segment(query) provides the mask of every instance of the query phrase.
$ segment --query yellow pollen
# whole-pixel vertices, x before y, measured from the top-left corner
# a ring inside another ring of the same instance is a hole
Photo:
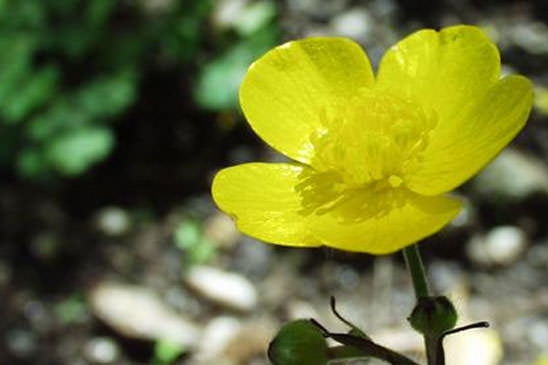
[[[413,169],[421,154],[428,144],[428,135],[436,123],[435,115],[426,113],[419,105],[375,89],[363,89],[351,100],[340,100],[332,105],[327,105],[318,117],[322,126],[310,138],[315,152],[311,165],[313,172],[302,177],[297,189],[301,197],[304,215],[332,212],[340,217],[342,221],[353,222],[385,214],[400,203],[400,197],[406,174]],[[382,204],[378,202],[382,196]]]
[[[399,187],[403,183],[403,179],[400,177],[395,175],[391,175],[388,180],[389,183],[391,187],[395,188]]]

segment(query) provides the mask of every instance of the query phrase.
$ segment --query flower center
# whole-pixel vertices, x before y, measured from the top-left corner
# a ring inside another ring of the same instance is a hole
[[[303,214],[323,214],[329,211],[336,211],[342,221],[357,221],[384,214],[396,206],[403,204],[403,191],[406,185],[405,177],[415,166],[428,143],[428,135],[437,122],[434,113],[428,114],[418,105],[375,89],[364,89],[351,100],[343,100],[325,108],[319,116],[322,128],[309,137],[316,151],[311,164],[312,169],[301,177],[301,183],[296,187],[302,198]]]

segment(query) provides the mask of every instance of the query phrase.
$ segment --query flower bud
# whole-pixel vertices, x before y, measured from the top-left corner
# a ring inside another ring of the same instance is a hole
[[[303,365],[307,364],[322,365],[327,365],[327,345],[321,330],[308,320],[300,319],[285,324],[279,331],[276,336],[270,344],[268,351],[268,356],[273,365]]]
[[[444,296],[440,296],[436,297],[423,297],[418,299],[418,302],[408,319],[412,327],[417,331],[427,336],[439,336],[444,332],[451,329],[455,326],[457,319],[457,312],[450,300]]]

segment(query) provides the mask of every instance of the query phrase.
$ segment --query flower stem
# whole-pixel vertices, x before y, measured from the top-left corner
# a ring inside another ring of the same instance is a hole
[[[431,297],[427,278],[422,260],[419,252],[418,243],[403,249],[404,257],[409,271],[411,275],[416,298],[418,303],[420,298]],[[437,339],[431,336],[424,335],[425,346],[427,355],[428,365],[436,365],[436,353],[437,349],[436,345]]]
[[[403,253],[405,258],[406,263],[412,278],[415,294],[417,299],[430,296],[430,292],[426,275],[420,254],[417,243],[416,245],[409,246],[403,249]]]

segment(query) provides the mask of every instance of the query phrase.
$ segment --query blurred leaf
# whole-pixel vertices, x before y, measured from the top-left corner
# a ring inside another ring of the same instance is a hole
[[[45,175],[48,169],[44,154],[43,154],[42,150],[35,147],[31,148],[27,148],[21,151],[21,152],[17,158],[16,166],[19,173],[23,176],[32,178]]]
[[[174,234],[174,240],[177,247],[181,249],[188,249],[198,245],[202,237],[201,228],[197,222],[189,220],[186,220],[177,228]]]
[[[30,139],[35,142],[40,143],[45,143],[49,139],[53,138],[58,134],[71,129],[80,128],[86,125],[91,118],[86,111],[79,107],[70,96],[60,96],[48,109],[30,120],[27,126],[27,132]]]
[[[220,110],[237,108],[238,102],[238,88],[249,65],[259,56],[274,46],[277,36],[277,29],[273,27],[267,27],[258,32],[248,39],[242,41],[231,48],[217,59],[208,64],[203,67],[199,75],[196,87],[194,91],[194,96],[197,104],[203,108],[213,110]]]
[[[103,122],[120,113],[131,104],[136,96],[136,81],[130,72],[124,72],[118,75],[107,77],[98,78],[90,83],[85,85],[75,92],[71,94],[61,96],[45,111],[31,120],[28,127],[29,136],[36,141],[42,141],[68,129],[78,128],[98,122]]]
[[[86,14],[87,22],[91,27],[96,28],[102,27],[107,21],[112,13],[117,1],[113,0],[93,0],[88,3],[87,13]]]
[[[0,124],[0,141],[3,141],[0,144],[0,165],[4,165],[13,163],[16,153],[18,146],[18,133],[17,129],[12,126],[7,126]]]
[[[114,138],[110,129],[103,127],[88,127],[63,134],[51,140],[46,147],[45,153],[47,158],[48,163],[55,167],[61,173],[67,175],[75,175],[80,174],[96,162],[105,158],[113,148]]]
[[[211,261],[214,257],[217,251],[216,250],[215,243],[212,241],[204,238],[198,244],[187,251],[187,255],[186,260],[190,265],[196,265],[205,264]]]
[[[136,80],[132,72],[122,72],[113,76],[98,78],[90,83],[83,86],[76,93],[59,96],[47,110],[33,118],[26,127],[28,135],[33,142],[38,146],[29,151],[24,150],[19,157],[17,166],[22,175],[29,177],[37,176],[52,168],[63,175],[73,176],[81,173],[95,163],[107,157],[113,147],[114,138],[110,129],[100,125],[119,114],[133,102],[136,94]]]
[[[28,75],[26,80],[21,84],[17,91],[6,97],[4,103],[6,104],[2,110],[5,118],[11,122],[20,122],[30,114],[34,109],[43,105],[51,96],[54,92],[57,84],[58,76],[57,68],[48,67],[37,72],[33,75]]]
[[[201,1],[174,2],[176,8],[172,12],[180,15],[171,17],[156,25],[159,29],[156,42],[160,45],[160,54],[162,58],[177,62],[178,61],[189,61],[195,56],[198,51],[204,33],[203,28],[213,4],[212,0],[204,0]]]
[[[75,294],[71,296],[58,303],[54,308],[55,313],[60,322],[64,324],[71,324],[78,323],[82,322],[86,313],[86,303],[80,295]]]
[[[125,109],[128,105],[132,103],[136,95],[136,79],[132,72],[126,71],[114,76],[98,78],[81,90],[76,96],[76,102],[80,108],[95,117],[111,117],[116,115]]]
[[[0,48],[2,51],[0,54],[0,115],[9,122],[13,122],[9,114],[5,112],[10,103],[10,98],[17,96],[20,88],[29,72],[32,51],[35,41],[32,37],[6,34],[0,35]]]
[[[54,91],[58,80],[58,70],[52,66],[45,67],[34,72],[31,67],[33,49],[36,45],[36,39],[20,34],[13,35],[5,34],[0,37],[0,48],[4,50],[0,55],[0,115],[8,123],[16,123],[21,121],[29,115],[33,110],[42,105],[50,98]]]
[[[11,29],[25,27],[28,31],[28,29],[40,27],[45,22],[46,8],[40,0],[28,0],[24,1],[2,0],[0,3],[0,23],[4,29]]]
[[[179,356],[185,352],[185,349],[182,345],[174,343],[166,339],[160,339],[156,341],[154,352],[154,357],[152,363],[156,365],[165,365],[170,364],[176,360]]]
[[[251,35],[260,29],[266,27],[276,15],[277,11],[274,1],[264,1],[258,1],[253,3],[247,7],[245,9],[239,17],[237,22],[235,24],[236,31],[242,36],[246,37]]]
[[[213,0],[173,1],[168,4],[165,11],[156,13],[132,3],[109,0],[84,1],[80,0],[0,0],[0,106],[0,132],[3,139],[8,139],[0,147],[0,162],[9,163],[21,175],[37,179],[59,175],[72,176],[82,173],[95,163],[106,157],[113,150],[114,137],[108,125],[122,114],[136,100],[141,76],[181,64],[193,58],[200,49],[204,35],[203,29],[213,5]]]
[[[190,220],[185,220],[177,229],[174,234],[175,245],[185,253],[184,260],[189,266],[194,265],[207,263],[215,256],[216,250],[215,242],[208,239],[203,236],[202,227],[198,221]]]

